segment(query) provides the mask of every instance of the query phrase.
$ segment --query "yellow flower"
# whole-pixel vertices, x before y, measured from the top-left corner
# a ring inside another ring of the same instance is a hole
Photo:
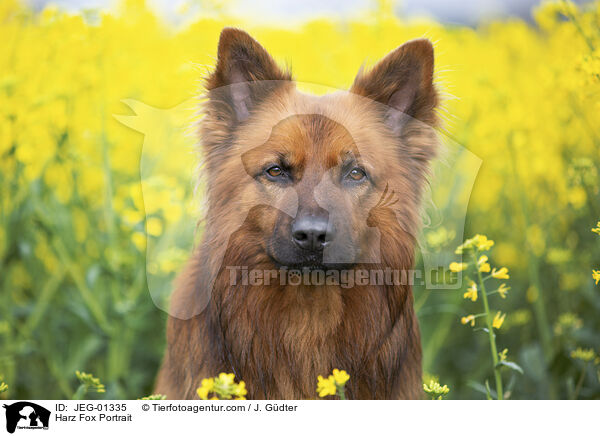
[[[156,237],[161,235],[163,231],[163,227],[162,220],[158,218],[154,217],[152,217],[147,219],[146,224],[147,231],[149,235],[154,236]]]
[[[596,285],[600,282],[600,270],[592,270],[592,275]]]
[[[52,187],[52,189],[58,200],[67,205],[73,193],[73,180],[71,171],[68,166],[56,163],[48,166],[44,175],[44,180],[48,186]]]
[[[229,374],[225,373],[220,373],[219,376],[219,381],[222,385],[227,386],[234,384],[235,375],[232,373]]]
[[[568,331],[582,329],[583,323],[582,319],[575,314],[571,312],[565,312],[560,315],[557,322],[554,327],[555,334],[560,335]]]
[[[87,390],[95,391],[101,393],[105,393],[105,386],[101,383],[99,378],[93,376],[93,374],[77,371],[76,372],[76,376],[80,383],[85,386]]]
[[[491,275],[493,278],[500,279],[509,279],[510,277],[508,273],[508,269],[505,267],[503,267],[498,270],[495,267],[492,271]]]
[[[333,375],[335,382],[338,386],[342,386],[349,380],[350,376],[343,370],[334,369],[333,371]]]
[[[141,212],[132,208],[127,209],[121,213],[121,215],[125,222],[126,222],[130,225],[133,226],[140,222],[144,219],[145,215]]]
[[[140,398],[139,399],[139,400],[150,401],[165,400],[167,399],[166,395],[158,394],[153,394]]]
[[[203,400],[204,400],[208,399],[208,395],[214,388],[214,379],[212,378],[205,379],[207,378],[203,379],[201,383],[201,387],[198,388],[197,391],[198,396]]]
[[[494,240],[490,240],[484,235],[478,235],[480,234],[474,236],[474,243],[478,249],[482,251],[486,251],[490,249],[494,244]]]
[[[463,296],[465,299],[470,298],[473,302],[477,301],[478,295],[477,286],[475,282],[472,282],[470,287],[468,288],[467,292],[465,292]]]
[[[342,400],[346,400],[344,386],[350,377],[345,370],[334,369],[331,375],[326,378],[318,375],[317,391],[320,397],[331,395],[336,395]]]
[[[503,282],[497,290],[498,293],[500,294],[501,298],[505,299],[507,293],[511,288],[506,286]]]
[[[488,239],[483,235],[477,234],[472,238],[468,239],[461,245],[456,249],[455,254],[462,254],[466,250],[475,248],[481,251],[486,251],[490,249],[494,245],[494,241]]]
[[[478,266],[480,272],[484,272],[486,273],[490,271],[490,264],[486,261],[488,261],[488,257],[486,255],[482,255],[477,262]]]
[[[502,314],[500,313],[502,312],[498,311],[493,320],[492,325],[493,328],[500,329],[505,319],[506,315],[507,314]]]
[[[592,228],[591,231],[598,234],[599,236],[600,234],[600,222],[599,220],[595,228]]]
[[[233,393],[236,397],[236,399],[245,399],[245,395],[247,395],[247,393],[246,386],[244,381],[240,381],[235,387],[233,391]]]
[[[465,263],[452,262],[449,266],[450,271],[454,272],[458,272],[462,271],[466,269],[468,265]]]
[[[319,375],[318,380],[317,392],[321,398],[330,395],[335,395],[337,391],[335,380],[333,375],[331,375],[326,379]]]
[[[140,232],[135,232],[131,237],[131,239],[136,248],[141,252],[143,252],[146,250],[146,246],[147,240],[145,234],[144,234]]]
[[[203,379],[201,385],[197,390],[198,396],[203,400],[220,400],[218,399],[228,400],[232,399],[239,400],[245,400],[245,395],[247,395],[246,385],[244,381],[240,381],[237,385],[234,380],[235,378],[235,374],[220,373],[218,377],[213,378]]]
[[[207,399],[209,391],[206,389],[202,387],[201,387],[196,390],[197,394],[200,399],[205,400]]]
[[[498,353],[499,359],[501,361],[505,361],[507,357],[508,349],[505,348],[502,352]]]
[[[467,250],[473,247],[472,239],[468,239],[455,250],[455,253],[458,254],[463,254],[465,250]]]
[[[442,386],[436,381],[432,379],[428,384],[423,384],[423,390],[430,395],[432,399],[436,399],[441,400],[443,396],[449,393],[449,389],[447,385]]]
[[[572,351],[570,355],[574,359],[576,359],[581,360],[585,362],[589,362],[595,359],[596,355],[595,351],[591,348],[587,349],[583,349],[579,347],[577,349]]]
[[[475,325],[475,316],[473,315],[469,315],[465,317],[462,317],[461,319],[461,323],[464,324],[471,323],[471,327]]]

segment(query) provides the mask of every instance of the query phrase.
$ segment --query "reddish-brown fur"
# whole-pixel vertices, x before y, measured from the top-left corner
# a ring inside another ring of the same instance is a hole
[[[288,72],[281,71],[263,48],[247,34],[237,29],[225,29],[220,37],[217,67],[207,80],[208,97],[200,132],[205,162],[205,179],[208,185],[208,203],[203,242],[180,277],[173,297],[167,331],[168,347],[155,391],[173,399],[192,399],[203,378],[232,372],[247,385],[249,399],[315,399],[317,375],[328,375],[335,368],[345,369],[351,376],[346,392],[350,399],[415,399],[421,396],[421,349],[419,331],[410,284],[343,287],[338,285],[296,286],[275,284],[256,286],[230,286],[228,266],[245,266],[262,270],[277,268],[266,252],[267,238],[282,215],[278,211],[286,191],[252,182],[248,174],[275,153],[286,153],[301,176],[294,192],[300,198],[308,197],[328,171],[334,171],[342,153],[354,153],[373,171],[373,185],[356,189],[352,194],[334,193],[333,200],[346,205],[348,228],[357,235],[363,254],[377,256],[371,246],[381,245],[377,263],[356,262],[351,268],[407,270],[413,268],[415,237],[418,230],[421,192],[426,181],[428,162],[435,154],[435,135],[430,127],[436,123],[437,94],[432,83],[433,49],[427,40],[415,40],[397,48],[371,70],[358,75],[349,93],[315,97],[297,92]],[[253,88],[220,88],[245,81],[253,82]],[[369,227],[379,230],[379,239],[363,236]]]

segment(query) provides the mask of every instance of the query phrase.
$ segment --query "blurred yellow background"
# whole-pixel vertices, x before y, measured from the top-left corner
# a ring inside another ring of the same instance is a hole
[[[123,0],[115,12],[65,13],[51,6],[38,13],[14,0],[0,2],[0,284],[0,377],[10,388],[2,395],[13,398],[71,398],[76,388],[75,370],[91,371],[107,385],[106,398],[136,398],[149,393],[164,347],[164,315],[147,295],[145,245],[192,211],[193,183],[167,178],[153,180],[146,195],[157,196],[148,202],[159,206],[145,211],[141,193],[139,164],[144,136],[114,119],[113,114],[132,115],[122,100],[136,100],[146,105],[131,106],[137,114],[150,108],[176,109],[177,126],[185,126],[194,120],[195,97],[201,93],[201,79],[214,63],[219,32],[225,26],[239,26],[250,32],[278,60],[291,65],[296,80],[346,89],[365,60],[370,64],[410,38],[429,37],[436,46],[436,80],[444,94],[443,115],[448,136],[483,160],[470,201],[465,236],[480,232],[497,241],[491,259],[511,270],[511,298],[501,302],[508,318],[497,336],[526,373],[507,376],[509,396],[522,398],[600,398],[598,363],[570,357],[577,346],[600,351],[600,292],[592,277],[592,269],[600,269],[600,238],[591,231],[600,217],[598,168],[600,164],[600,2],[578,7],[568,2],[548,3],[534,10],[535,23],[516,18],[486,22],[474,27],[402,20],[393,14],[390,3],[382,2],[357,20],[321,19],[295,25],[255,23],[216,12],[175,29],[158,18],[141,0]],[[451,387],[450,398],[484,398],[482,383],[491,376],[485,336],[460,325],[460,317],[469,312],[461,295],[438,293],[418,304],[425,356],[425,371]],[[154,267],[170,281],[187,253],[174,249]],[[194,135],[177,135],[167,129],[155,142],[181,141],[192,150]],[[190,159],[179,159],[172,162],[188,175]]]

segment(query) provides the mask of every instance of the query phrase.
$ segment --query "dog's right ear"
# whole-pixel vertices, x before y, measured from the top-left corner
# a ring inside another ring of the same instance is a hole
[[[206,84],[211,102],[217,103],[216,110],[221,111],[220,115],[230,116],[232,124],[242,122],[248,118],[252,109],[276,89],[284,85],[284,81],[291,82],[291,76],[289,72],[281,70],[263,47],[247,33],[241,30],[233,28],[224,28],[221,33],[218,48],[218,58],[216,68],[208,78]],[[228,114],[222,114],[224,110]]]

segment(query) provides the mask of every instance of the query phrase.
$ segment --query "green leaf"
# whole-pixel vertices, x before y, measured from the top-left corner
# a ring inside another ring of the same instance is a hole
[[[472,380],[467,382],[467,385],[476,391],[485,395],[488,400],[495,399],[496,393],[495,395],[495,391],[492,391],[489,386],[489,384],[486,380],[486,384],[484,385],[478,382]]]
[[[492,400],[493,398],[490,389],[488,380],[485,381],[486,394],[487,400]]]
[[[515,362],[505,361],[500,361],[499,363],[498,361],[497,367],[502,366],[506,366],[509,368],[522,374],[524,374],[524,372],[522,368],[517,364]]]

